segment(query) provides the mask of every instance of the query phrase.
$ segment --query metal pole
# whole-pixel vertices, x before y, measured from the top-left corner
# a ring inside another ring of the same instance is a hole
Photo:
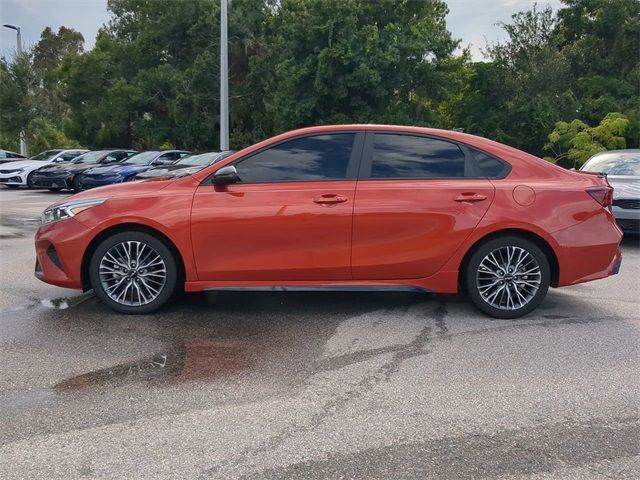
[[[20,141],[20,154],[26,157],[30,156],[29,155],[28,150],[28,145],[25,132],[21,131],[19,135]],[[17,51],[18,55],[21,55],[23,51],[22,48],[21,31],[18,26],[16,30],[17,32]]]
[[[229,150],[229,117],[228,94],[228,45],[227,22],[227,0],[221,0],[221,15],[220,20],[221,24],[220,41],[220,150]]]

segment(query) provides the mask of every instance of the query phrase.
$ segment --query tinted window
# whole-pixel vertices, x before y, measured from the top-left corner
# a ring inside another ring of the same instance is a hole
[[[252,156],[235,164],[241,181],[247,183],[259,183],[289,181],[316,181],[345,179],[355,135],[351,134],[327,134],[300,138],[284,142]]]
[[[489,178],[499,178],[505,175],[508,170],[508,166],[503,162],[488,154],[479,150],[469,147],[469,149],[472,153],[480,169],[483,176]]]
[[[465,173],[465,158],[463,153],[457,145],[440,140],[416,136],[393,134],[375,134],[371,178],[440,178],[463,177]]]

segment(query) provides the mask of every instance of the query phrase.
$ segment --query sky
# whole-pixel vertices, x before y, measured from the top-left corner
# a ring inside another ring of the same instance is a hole
[[[23,44],[27,46],[36,44],[43,29],[48,26],[57,31],[61,25],[73,28],[81,32],[85,39],[85,50],[93,47],[98,29],[110,19],[106,6],[107,0],[0,0],[0,25],[9,24],[20,26],[22,30]],[[535,2],[527,0],[447,0],[450,12],[447,18],[447,24],[454,37],[462,40],[462,47],[469,46],[473,60],[483,60],[482,52],[487,41],[492,42],[504,38],[497,23],[501,21],[508,21],[513,13],[531,8]],[[16,47],[16,31],[0,27],[0,56],[11,57]],[[540,9],[549,4],[554,10],[560,7],[560,0],[539,0]]]

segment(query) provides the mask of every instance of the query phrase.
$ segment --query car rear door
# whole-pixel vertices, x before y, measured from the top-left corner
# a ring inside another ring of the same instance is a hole
[[[283,141],[233,162],[241,182],[225,186],[217,186],[205,181],[198,188],[194,197],[191,223],[193,251],[200,280],[279,281],[347,280],[351,278],[350,261],[353,205],[358,164],[364,141],[364,132],[336,132],[303,136]]]
[[[490,181],[482,176],[469,150],[445,139],[413,134],[380,131],[367,133],[355,198],[353,228],[352,262],[353,278],[358,280],[406,279],[427,277],[437,272],[475,228],[486,212],[494,198],[494,188]]]

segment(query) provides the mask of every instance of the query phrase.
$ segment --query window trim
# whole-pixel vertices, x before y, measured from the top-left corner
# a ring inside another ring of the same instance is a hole
[[[282,180],[266,182],[240,182],[233,185],[264,185],[294,183],[320,183],[335,182],[356,181],[358,178],[359,167],[361,162],[366,132],[362,130],[337,130],[333,131],[318,132],[310,134],[304,134],[293,136],[271,144],[235,160],[224,166],[236,166],[236,164],[246,160],[267,150],[288,142],[305,138],[310,138],[320,136],[344,134],[353,134],[354,137],[351,154],[347,166],[346,177],[339,179],[288,180]],[[215,172],[201,182],[201,185],[216,185],[212,182]]]
[[[364,145],[358,178],[358,180],[375,181],[392,181],[396,180],[405,181],[417,180],[422,181],[457,180],[473,180],[484,179],[491,180],[504,178],[511,172],[511,165],[499,158],[479,148],[454,140],[444,137],[413,132],[408,132],[389,130],[368,130]],[[456,145],[461,151],[465,159],[465,170],[469,169],[472,175],[459,177],[395,177],[383,178],[371,177],[371,173],[373,161],[373,152],[376,134],[393,134],[397,135],[419,137],[427,139],[436,140]],[[478,163],[471,151],[469,147],[476,149],[500,161],[505,166],[501,177],[490,177],[483,175]]]

